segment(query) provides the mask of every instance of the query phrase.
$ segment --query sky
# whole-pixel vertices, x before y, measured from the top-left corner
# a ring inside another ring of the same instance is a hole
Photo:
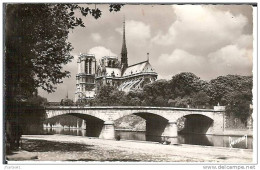
[[[125,16],[126,28],[126,42],[128,53],[128,61],[129,65],[146,60],[149,52],[149,61],[158,74],[158,79],[171,79],[172,76],[182,72],[191,72],[204,80],[208,81],[219,76],[231,74],[246,75],[252,75],[253,59],[253,25],[252,6],[248,5],[159,5],[155,4],[151,5],[127,5],[123,6],[120,12],[108,12],[109,8],[107,4],[98,4],[95,6],[102,10],[102,16],[97,20],[90,16],[82,17],[86,27],[80,27],[70,31],[68,40],[74,48],[71,53],[74,57],[72,62],[64,66],[64,70],[71,71],[71,77],[64,79],[62,84],[58,85],[56,92],[48,94],[39,88],[39,95],[45,97],[50,101],[59,101],[66,96],[67,92],[70,99],[74,99],[76,84],[77,65],[76,61],[80,53],[94,54],[98,62],[103,56],[116,56],[121,58],[123,20]],[[84,6],[95,7],[93,4],[89,5],[84,4]]]

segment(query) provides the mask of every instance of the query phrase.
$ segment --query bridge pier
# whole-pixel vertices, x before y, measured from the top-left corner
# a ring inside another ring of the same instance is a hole
[[[115,139],[115,133],[114,122],[112,121],[105,121],[103,125],[103,127],[100,135],[99,138],[106,139]]]
[[[146,138],[148,141],[151,140],[156,140],[159,138],[160,138],[164,141],[171,141],[171,143],[177,143],[178,130],[177,129],[177,122],[175,121],[170,121],[163,119],[153,119],[155,120],[146,121]]]
[[[177,136],[178,136],[177,122],[175,121],[169,121],[166,126],[164,132],[163,131],[162,137],[164,137],[164,140],[172,143],[173,144],[177,144],[178,142]]]
[[[175,121],[169,121],[165,128],[164,132],[163,132],[162,136],[171,137],[177,137],[178,135],[177,126],[177,122]]]

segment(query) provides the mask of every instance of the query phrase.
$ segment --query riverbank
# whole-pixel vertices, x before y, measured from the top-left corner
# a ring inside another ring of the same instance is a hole
[[[250,137],[253,137],[253,129],[226,129],[225,128],[224,133],[223,135],[228,136],[242,136],[246,135]]]
[[[107,161],[113,162],[117,161],[124,162],[197,162],[212,162],[235,163],[251,163],[253,159],[253,151],[249,149],[234,149],[215,147],[188,145],[164,145],[156,142],[136,141],[122,141],[107,140],[77,136],[55,135],[26,135],[22,137],[23,144],[21,149],[34,154],[39,158],[35,159],[29,161],[96,161],[100,162]],[[14,157],[9,157],[9,161],[15,161]]]
[[[247,135],[249,137],[253,137],[253,129],[226,129],[222,132],[224,133],[216,134],[216,136],[242,136]],[[67,128],[59,127],[46,127],[43,129],[49,129],[49,130],[53,129],[64,130],[84,130],[86,129],[78,128],[73,128],[65,127]],[[128,129],[121,128],[117,128],[114,130],[118,131],[133,132],[145,132],[145,130]]]

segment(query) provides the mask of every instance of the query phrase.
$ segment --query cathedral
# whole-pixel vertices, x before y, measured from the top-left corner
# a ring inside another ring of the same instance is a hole
[[[101,86],[105,85],[109,85],[114,86],[120,90],[126,92],[126,93],[143,88],[145,84],[151,83],[156,80],[158,75],[149,62],[149,53],[147,53],[147,60],[142,62],[131,65],[128,65],[128,56],[126,44],[125,31],[125,22],[123,22],[123,40],[121,52],[121,61],[115,56],[106,56],[102,57],[101,61],[98,65],[94,54],[80,54],[77,61],[78,69],[78,73],[76,76],[76,83],[75,102],[82,101],[94,98],[96,93],[100,90]]]

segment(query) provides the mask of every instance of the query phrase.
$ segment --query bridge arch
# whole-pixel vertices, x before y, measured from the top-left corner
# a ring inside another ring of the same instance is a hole
[[[183,118],[181,120],[183,124],[183,126],[180,130],[179,133],[183,133],[202,134],[212,134],[213,132],[214,120],[211,116],[203,114],[187,114],[183,116],[178,119]]]
[[[48,115],[46,119],[51,119],[52,118],[64,116],[69,115],[74,116],[81,119],[96,119],[104,122],[105,120],[102,119],[98,117],[92,115],[79,113],[75,112],[76,113],[71,112],[73,113],[68,113],[57,115],[49,116]]]
[[[79,112],[69,112],[67,113],[59,114],[52,116],[47,117],[50,118],[51,118],[59,116],[70,115],[83,119],[85,121],[85,125],[82,128],[86,130],[86,136],[91,137],[98,137],[102,138],[104,135],[104,130],[106,125],[111,123],[103,119],[98,116],[93,115],[89,114],[87,114]]]
[[[200,115],[208,118],[214,120],[214,114],[207,112],[186,112],[182,114],[180,114],[175,118],[178,119],[182,117],[185,117],[193,115]]]
[[[128,113],[120,116],[119,118],[115,120],[115,122],[120,119],[127,116],[134,115],[143,118],[145,121],[146,126],[145,127],[146,136],[146,140],[150,140],[153,141],[154,139],[158,139],[158,137],[165,136],[169,136],[174,137],[178,135],[175,132],[176,131],[177,133],[177,129],[174,129],[174,133],[173,136],[170,129],[169,128],[169,119],[164,115],[157,112],[147,111],[132,111]]]
[[[129,111],[129,112],[122,114],[119,115],[121,116],[115,117],[114,121],[118,121],[117,120],[122,118],[123,117],[131,115],[135,115],[140,117],[146,120],[148,120],[154,118],[162,119],[163,120],[168,121],[168,118],[163,115],[156,113],[158,112],[144,111]]]
[[[156,118],[161,120],[164,121],[169,121],[167,117],[166,117],[162,114],[157,113],[159,112],[153,111],[135,111],[131,113],[131,114],[142,117],[143,119],[147,120],[152,119],[156,119]]]
[[[113,120],[116,121],[121,118],[127,116],[131,115],[135,115],[140,117],[146,120],[150,119],[148,118],[152,118],[156,117],[156,118],[169,121],[169,118],[165,115],[158,112],[158,110],[150,110],[135,109],[131,110],[123,111],[121,113],[119,110],[117,116],[114,117]]]
[[[107,121],[106,120],[102,115],[103,114],[92,114],[89,112],[87,112],[83,110],[60,110],[62,111],[54,110],[49,110],[47,113],[47,119],[50,118],[57,116],[64,115],[72,115],[80,118],[81,117],[88,118],[86,117],[98,119],[103,121]]]
[[[72,113],[68,113],[64,115],[70,115],[86,120],[90,120],[104,122],[106,121],[101,118],[94,115],[86,114],[84,114],[76,112],[70,112]]]

